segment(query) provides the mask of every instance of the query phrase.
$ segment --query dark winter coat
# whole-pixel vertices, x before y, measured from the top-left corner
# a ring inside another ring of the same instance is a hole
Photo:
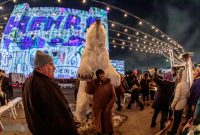
[[[1,89],[8,97],[9,93],[9,78],[5,76],[1,75],[3,76],[0,76],[0,80],[2,80],[1,87]]]
[[[143,93],[148,93],[149,91],[149,86],[150,80],[148,79],[141,79],[140,83],[141,89]]]
[[[92,108],[94,117],[94,121],[96,128],[97,132],[102,133],[109,133],[113,132],[112,113],[112,107],[114,106],[115,98],[115,93],[114,88],[111,83],[109,78],[104,81],[100,83],[97,79],[93,81],[95,82],[87,82],[87,85],[86,92],[93,95],[93,103]]]
[[[154,81],[156,82],[158,89],[156,92],[155,99],[153,105],[151,106],[155,109],[163,111],[168,111],[170,102],[170,99],[172,95],[174,88],[174,84],[173,82],[169,82],[164,80],[161,80],[159,77],[155,76]]]
[[[24,85],[22,89],[22,95],[25,113],[27,123],[30,130],[33,134],[34,135],[78,135],[78,134],[71,111],[68,105],[68,103],[61,90],[57,84],[49,78],[42,74],[34,70],[33,75],[32,75],[26,80]]]
[[[200,96],[200,73],[194,80],[194,81],[190,89],[190,94],[188,98],[187,105],[188,103],[188,106],[196,105],[198,100]]]
[[[118,97],[122,96],[125,91],[121,83],[120,86],[116,87],[115,90],[116,96]]]

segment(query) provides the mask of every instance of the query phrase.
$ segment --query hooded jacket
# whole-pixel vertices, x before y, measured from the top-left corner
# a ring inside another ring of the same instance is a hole
[[[185,105],[186,107],[187,99],[189,94],[190,88],[189,83],[187,81],[187,74],[185,70],[182,73],[182,77],[180,82],[177,85],[175,91],[175,95],[171,105],[171,109],[172,108],[176,110],[180,110],[184,109]]]

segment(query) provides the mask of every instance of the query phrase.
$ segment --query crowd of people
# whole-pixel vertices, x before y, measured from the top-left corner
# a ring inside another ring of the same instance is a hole
[[[200,68],[194,68],[194,81],[191,88],[187,80],[187,73],[185,69],[177,69],[173,67],[171,71],[162,74],[155,68],[154,74],[147,71],[140,75],[138,75],[137,70],[126,72],[125,76],[121,74],[121,85],[117,87],[113,87],[110,79],[105,77],[105,71],[99,68],[96,72],[96,79],[87,80],[87,87],[85,91],[87,93],[93,95],[92,112],[94,120],[94,124],[96,128],[97,134],[113,134],[113,125],[112,116],[114,104],[118,104],[116,110],[119,111],[122,109],[132,109],[132,104],[137,103],[141,111],[147,106],[151,105],[154,110],[150,124],[151,129],[155,127],[158,114],[161,112],[160,128],[161,130],[165,128],[165,123],[167,119],[173,120],[171,131],[168,132],[169,135],[173,135],[177,133],[182,120],[183,112],[186,116],[186,122],[182,121],[185,126],[182,132],[183,135],[189,132],[196,132],[195,125],[200,125]],[[22,88],[22,96],[25,114],[28,126],[28,127],[32,133],[37,135],[44,134],[52,135],[57,134],[61,135],[68,134],[78,135],[77,127],[81,124],[75,120],[74,116],[62,91],[56,82],[53,80],[55,67],[54,67],[52,58],[47,54],[40,51],[37,51],[34,63],[34,73],[27,78]],[[5,104],[5,99],[9,100],[13,98],[13,94],[9,89],[9,78],[5,76],[5,71],[0,71],[0,87],[1,97],[0,95],[1,105]],[[124,96],[124,93],[129,93],[131,97],[127,104],[126,108],[122,105],[121,100]],[[78,90],[78,87],[76,87],[75,96]],[[77,85],[80,83],[77,80]]]

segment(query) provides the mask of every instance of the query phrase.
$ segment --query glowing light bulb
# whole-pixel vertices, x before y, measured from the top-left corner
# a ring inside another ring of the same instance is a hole
[[[86,0],[83,0],[82,3],[86,3]]]
[[[120,33],[117,33],[118,38],[120,35]]]
[[[153,29],[156,27],[152,26],[152,30]]]
[[[143,24],[142,21],[139,21],[139,25],[142,25]]]
[[[111,41],[114,43],[115,43],[115,40]]]
[[[60,1],[62,0],[57,0],[58,3],[62,2]]]
[[[127,17],[127,14],[125,12],[124,17]]]
[[[114,27],[116,25],[114,23],[110,26]]]
[[[109,5],[106,9],[108,12],[110,9]]]
[[[136,32],[136,35],[139,35],[139,32]]]
[[[130,44],[131,48],[133,45],[134,44]]]
[[[3,6],[0,6],[0,10],[3,10]]]
[[[122,42],[123,45],[125,45],[125,42]]]
[[[9,19],[5,16],[4,19],[5,20]]]
[[[129,30],[126,29],[123,31],[127,32]]]
[[[129,50],[132,50],[132,48],[129,48]]]
[[[129,41],[131,38],[132,37],[128,37]]]
[[[16,1],[17,0],[13,0],[14,4]]]
[[[144,38],[146,39],[147,37],[145,34]]]

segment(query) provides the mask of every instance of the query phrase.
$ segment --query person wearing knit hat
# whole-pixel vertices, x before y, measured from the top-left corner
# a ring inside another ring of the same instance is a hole
[[[69,107],[68,103],[59,86],[52,79],[54,75],[54,71],[55,69],[52,58],[49,55],[45,54],[41,51],[37,51],[35,57],[34,66],[34,70],[32,75],[28,77],[23,86],[22,91],[22,96],[24,107],[25,114],[27,123],[30,130],[34,135],[53,135],[57,134],[62,135],[78,135],[78,133],[74,119],[73,115]]]
[[[45,65],[46,64],[52,63],[53,61],[51,57],[52,56],[48,56],[50,55],[44,53],[41,51],[37,51],[35,56],[34,65],[34,69],[38,69],[36,68],[41,67]]]
[[[50,78],[53,78],[54,76],[54,72],[55,68],[53,64],[53,61],[51,57],[52,56],[48,56],[50,55],[44,53],[41,51],[37,51],[35,56],[34,65],[34,69],[38,71],[38,72],[42,72],[47,76]]]

